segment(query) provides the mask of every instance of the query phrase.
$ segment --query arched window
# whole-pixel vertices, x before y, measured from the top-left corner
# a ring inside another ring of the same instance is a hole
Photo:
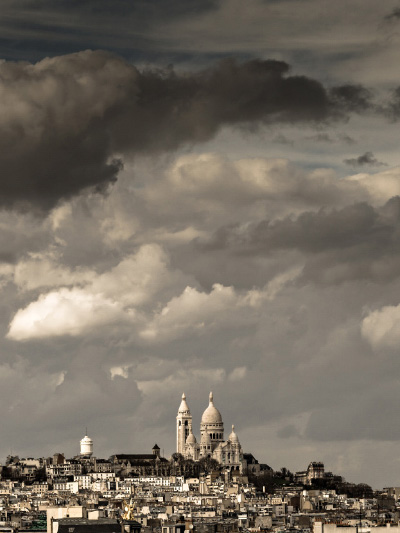
[[[181,421],[179,421],[179,426],[181,426]]]
[[[188,420],[185,421],[185,426],[189,425],[188,424]]]

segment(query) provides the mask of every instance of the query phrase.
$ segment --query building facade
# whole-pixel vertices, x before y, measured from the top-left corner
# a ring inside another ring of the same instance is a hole
[[[192,416],[184,392],[181,401],[176,419],[177,453],[181,454],[187,459],[191,459],[197,461],[203,458],[210,457],[216,460],[222,465],[228,467],[231,471],[236,470],[242,473],[243,463],[243,451],[233,425],[230,435],[226,441],[224,438],[224,426],[221,414],[214,404],[212,391],[209,396],[209,404],[203,413],[200,425],[200,442],[198,442],[193,432],[192,425]]]

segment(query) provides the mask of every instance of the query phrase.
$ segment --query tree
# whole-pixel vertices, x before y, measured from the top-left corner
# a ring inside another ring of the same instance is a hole
[[[199,464],[200,472],[207,474],[211,472],[211,471],[220,470],[221,466],[220,465],[216,460],[209,456],[202,458],[199,460]]]
[[[184,462],[184,457],[181,453],[175,452],[174,452],[171,457],[172,460],[176,463],[182,464],[183,460]]]
[[[45,467],[41,467],[36,470],[35,475],[34,481],[42,482],[47,480],[46,469]]]

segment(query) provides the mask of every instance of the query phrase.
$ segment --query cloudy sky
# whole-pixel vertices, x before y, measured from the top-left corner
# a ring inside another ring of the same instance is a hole
[[[47,456],[59,451],[73,456],[86,429],[94,440],[96,456],[107,457],[112,453],[146,453],[156,441],[168,457],[175,449],[175,416],[184,390],[197,428],[211,389],[228,433],[233,422],[244,449],[276,469],[303,470],[311,460],[324,460],[326,468],[354,482],[367,482],[375,488],[400,484],[400,246],[400,157],[398,147],[400,111],[400,3],[396,0],[246,0],[113,0],[3,0],[0,16],[0,230],[0,336],[1,460],[11,453],[23,456]]]

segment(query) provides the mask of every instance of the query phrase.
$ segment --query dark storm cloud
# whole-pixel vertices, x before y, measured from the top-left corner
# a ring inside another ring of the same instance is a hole
[[[239,255],[270,255],[279,250],[297,250],[305,255],[306,261],[302,277],[320,282],[338,283],[348,279],[374,278],[381,281],[397,278],[400,259],[398,248],[400,237],[400,197],[394,197],[381,208],[376,208],[366,203],[358,203],[339,210],[330,210],[322,209],[317,212],[305,212],[296,218],[289,217],[275,221],[266,220],[246,228],[235,226],[220,228],[208,243],[196,243],[197,247],[210,252],[226,248]]]
[[[215,248],[223,246],[240,246],[246,248],[250,251],[267,253],[273,250],[293,248],[310,253],[316,253],[327,250],[344,248],[359,244],[378,232],[380,243],[382,235],[391,230],[386,224],[381,226],[377,212],[373,207],[365,203],[361,203],[339,210],[328,210],[322,209],[317,212],[305,212],[296,218],[290,217],[275,221],[265,220],[253,226],[246,232],[237,227],[219,229],[210,245]]]
[[[333,101],[337,103],[341,108],[354,112],[363,112],[373,108],[372,95],[371,91],[370,91],[361,85],[348,84],[336,87],[335,87],[330,90],[330,95]]]
[[[387,115],[391,120],[396,121],[400,118],[400,87],[397,87],[393,92],[388,106],[387,106],[385,110]]]
[[[391,13],[390,13],[384,17],[384,20],[388,21],[399,20],[400,18],[400,7],[396,7],[398,8],[393,9]]]
[[[327,143],[332,143],[334,142],[332,138],[326,133],[318,133],[318,134],[306,137],[306,140],[311,140],[311,141]]]
[[[370,166],[387,166],[386,163],[381,162],[376,158],[372,152],[368,151],[361,155],[356,158],[350,158],[343,161],[348,165],[353,167]]]
[[[116,179],[122,161],[113,156],[122,152],[151,153],[173,150],[185,144],[206,141],[212,138],[224,124],[245,126],[272,123],[324,122],[343,115],[355,98],[346,94],[340,100],[331,100],[327,91],[318,81],[302,76],[289,76],[289,67],[284,61],[256,60],[239,63],[234,60],[224,60],[213,67],[196,73],[178,74],[172,70],[140,71],[120,58],[105,52],[85,52],[44,60],[36,64],[4,62],[0,66],[0,86],[2,90],[0,137],[0,172],[2,179],[0,206],[22,206],[34,204],[44,209],[52,208],[62,198],[67,198],[90,186],[102,190]]]

